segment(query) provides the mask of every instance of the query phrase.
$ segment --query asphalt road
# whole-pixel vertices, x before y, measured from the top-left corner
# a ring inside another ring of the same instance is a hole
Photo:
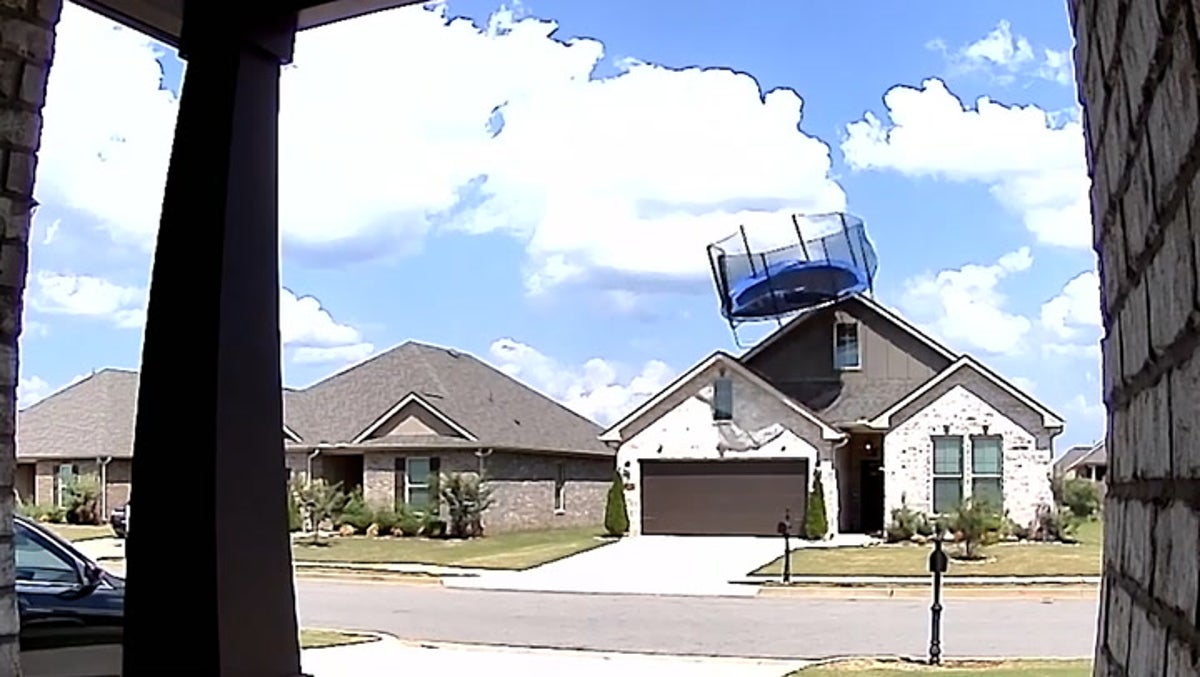
[[[789,658],[820,658],[854,655],[925,655],[929,639],[929,603],[917,600],[849,600],[786,598],[712,598],[588,595],[481,591],[380,583],[299,581],[301,621],[307,626],[381,631],[412,640],[691,655]],[[1093,599],[1043,602],[1035,600],[951,600],[945,606],[943,632],[944,655],[951,657],[1091,657],[1097,605]]]

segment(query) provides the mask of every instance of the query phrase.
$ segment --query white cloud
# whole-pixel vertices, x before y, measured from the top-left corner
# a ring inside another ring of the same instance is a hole
[[[1035,394],[1038,388],[1037,383],[1032,379],[1021,376],[1008,377],[1008,379],[1012,384],[1025,393],[1031,396],[1036,396]]]
[[[1069,411],[1076,413],[1080,418],[1089,423],[1094,424],[1098,421],[1103,422],[1107,414],[1107,411],[1103,403],[1089,398],[1082,394],[1076,394],[1068,403],[1067,407]]]
[[[755,220],[785,220],[787,212],[844,209],[845,193],[830,177],[829,146],[799,131],[802,99],[789,89],[762,94],[753,78],[727,69],[670,69],[628,58],[618,76],[594,82],[589,76],[604,56],[602,43],[584,38],[562,43],[551,37],[555,24],[499,11],[483,31],[462,20],[447,23],[443,11],[409,7],[304,32],[297,39],[295,66],[283,72],[281,124],[281,221],[286,242],[317,252],[395,253],[413,249],[431,228],[510,233],[528,246],[527,285],[532,292],[599,277],[618,287],[632,276],[702,276],[707,269],[703,245]],[[152,246],[177,105],[171,94],[160,89],[154,44],[70,4],[64,8],[48,99],[39,186],[41,194],[97,216],[117,239]]]
[[[1042,305],[1042,326],[1059,342],[1069,346],[1082,343],[1086,346],[1094,346],[1099,350],[1100,330],[1100,279],[1095,270],[1088,270],[1073,277],[1063,286],[1062,292]]]
[[[1002,256],[996,263],[989,265],[968,264],[958,268],[920,275],[906,282],[900,305],[905,313],[932,333],[967,350],[976,350],[994,354],[1018,354],[1025,348],[1025,340],[1033,325],[1027,317],[1007,311],[1004,307],[1008,298],[999,290],[1000,283],[1008,276],[1028,270],[1033,262],[1029,249],[1025,247]]]
[[[894,171],[910,177],[931,177],[957,182],[979,182],[988,186],[993,197],[1022,218],[1026,228],[1045,244],[1082,249],[1092,247],[1092,227],[1082,127],[1077,115],[1067,122],[1056,126],[1054,116],[1035,106],[1006,106],[981,97],[972,108],[965,108],[940,79],[923,81],[921,89],[904,86],[894,87],[883,96],[889,118],[885,121],[870,113],[848,126],[841,148],[850,167],[855,170]]]
[[[510,338],[502,338],[493,342],[489,349],[490,359],[499,369],[541,391],[582,415],[605,425],[615,422],[661,390],[677,375],[667,364],[656,360],[648,361],[638,370],[630,370],[621,365],[599,358],[592,358],[579,367],[563,365],[532,347]]]
[[[50,383],[35,375],[28,377],[21,377],[18,384],[17,392],[18,408],[24,408],[30,406],[45,398],[51,391]]]
[[[350,362],[365,358],[374,350],[373,344],[363,340],[361,332],[353,326],[337,322],[315,296],[298,296],[286,288],[281,290],[280,303],[280,329],[282,342],[285,347],[292,348],[292,360],[299,363]]]
[[[980,72],[990,75],[993,80],[1001,84],[1009,84],[1022,74],[1068,85],[1073,84],[1073,66],[1070,50],[1057,51],[1043,48],[1040,60],[1031,42],[1024,36],[1014,33],[1010,22],[1002,19],[993,30],[983,37],[956,50],[950,50],[943,39],[936,39],[929,42],[926,47],[942,53],[946,58],[952,74]]]
[[[135,286],[123,286],[95,276],[67,274],[48,271],[39,271],[34,278],[34,286],[31,303],[34,309],[43,313],[107,319],[120,328],[139,328],[143,325],[145,316],[146,290]]]

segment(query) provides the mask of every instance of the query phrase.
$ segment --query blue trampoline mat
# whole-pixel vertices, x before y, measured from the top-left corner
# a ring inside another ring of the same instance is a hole
[[[729,292],[727,316],[731,319],[760,319],[782,316],[869,289],[869,282],[857,266],[837,261],[815,261],[793,260],[775,262],[754,274],[732,281]]]

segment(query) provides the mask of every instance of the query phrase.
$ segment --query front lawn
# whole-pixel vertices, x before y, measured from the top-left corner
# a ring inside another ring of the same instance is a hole
[[[1000,543],[983,549],[986,561],[966,563],[951,559],[947,576],[1098,576],[1101,572],[1103,532],[1101,521],[1091,521],[1079,528],[1078,544],[1036,543]],[[858,548],[801,548],[791,552],[791,572],[798,576],[927,576],[931,545],[890,544]],[[782,575],[783,561],[781,557],[753,573],[777,576]],[[948,545],[948,552],[956,552],[956,546]]]
[[[395,537],[374,538],[362,536],[329,537],[319,546],[310,545],[307,539],[295,541],[293,550],[295,561],[366,563],[408,563],[492,569],[525,569],[586,551],[608,543],[595,528],[504,533],[471,540],[436,539]]]
[[[300,643],[302,649],[313,649],[364,643],[376,641],[377,637],[371,635],[333,630],[311,629],[301,629]]]
[[[114,533],[109,525],[79,525],[48,523],[41,523],[41,525],[65,539],[71,541],[82,541],[96,538],[115,537]]]
[[[936,667],[913,663],[894,661],[852,660],[813,668],[803,669],[792,673],[787,677],[896,677],[912,675],[935,674],[944,677],[1086,677],[1091,675],[1092,669],[1090,661],[1031,661],[1021,660],[999,661],[946,661],[943,666]]]

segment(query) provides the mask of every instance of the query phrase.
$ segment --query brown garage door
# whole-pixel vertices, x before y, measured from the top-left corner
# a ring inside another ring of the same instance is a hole
[[[669,461],[643,461],[641,486],[642,532],[646,534],[695,535],[776,535],[776,525],[789,509],[796,529],[802,526],[806,507],[807,460]]]

